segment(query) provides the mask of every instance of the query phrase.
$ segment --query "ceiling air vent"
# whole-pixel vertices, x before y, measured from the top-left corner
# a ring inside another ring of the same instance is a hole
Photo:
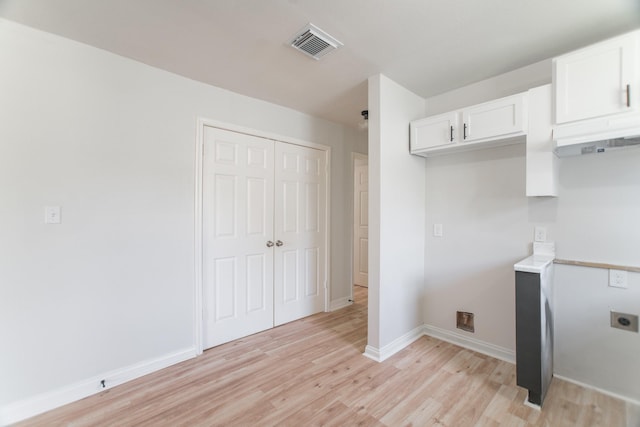
[[[294,37],[290,44],[295,48],[312,57],[317,60],[328,53],[342,46],[343,44],[334,38],[312,24],[308,24]]]

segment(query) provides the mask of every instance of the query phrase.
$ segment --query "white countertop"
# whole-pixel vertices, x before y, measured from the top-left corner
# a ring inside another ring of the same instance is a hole
[[[514,270],[517,271],[535,273],[541,274],[545,268],[549,266],[554,260],[555,256],[551,255],[534,254],[514,264]]]

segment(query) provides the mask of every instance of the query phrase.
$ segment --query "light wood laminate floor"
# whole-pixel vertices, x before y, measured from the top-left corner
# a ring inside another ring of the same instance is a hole
[[[334,426],[590,426],[627,427],[627,407],[622,401],[555,379],[541,411],[525,406],[526,391],[516,386],[514,365],[428,337],[421,338],[383,363],[377,363],[362,356],[367,338],[367,289],[356,287],[354,305],[332,313],[322,313],[206,351],[203,355],[25,421],[22,426]]]

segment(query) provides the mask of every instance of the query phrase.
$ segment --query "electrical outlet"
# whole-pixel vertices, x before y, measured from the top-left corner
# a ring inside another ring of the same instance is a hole
[[[611,287],[624,288],[628,288],[627,271],[621,270],[609,269],[609,286]]]
[[[534,229],[534,241],[537,242],[544,242],[546,241],[546,237],[547,231],[545,227],[537,226]]]

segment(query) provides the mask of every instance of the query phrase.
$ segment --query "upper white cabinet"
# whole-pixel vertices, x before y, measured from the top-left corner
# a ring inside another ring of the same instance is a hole
[[[567,54],[553,59],[554,68],[555,122],[559,124],[639,110],[640,102],[639,43],[640,32],[635,31]]]
[[[411,152],[423,151],[430,148],[450,145],[456,143],[458,139],[458,112],[451,112],[422,119],[411,122],[410,126],[411,132],[410,138]]]
[[[505,144],[515,141],[515,137],[526,135],[527,129],[527,93],[525,92],[458,110],[410,122],[410,149],[412,154],[428,156]]]
[[[463,109],[462,111],[463,129],[463,138],[462,142],[469,142],[481,140],[494,139],[504,136],[521,135],[526,134],[525,93],[519,94],[495,100]]]

